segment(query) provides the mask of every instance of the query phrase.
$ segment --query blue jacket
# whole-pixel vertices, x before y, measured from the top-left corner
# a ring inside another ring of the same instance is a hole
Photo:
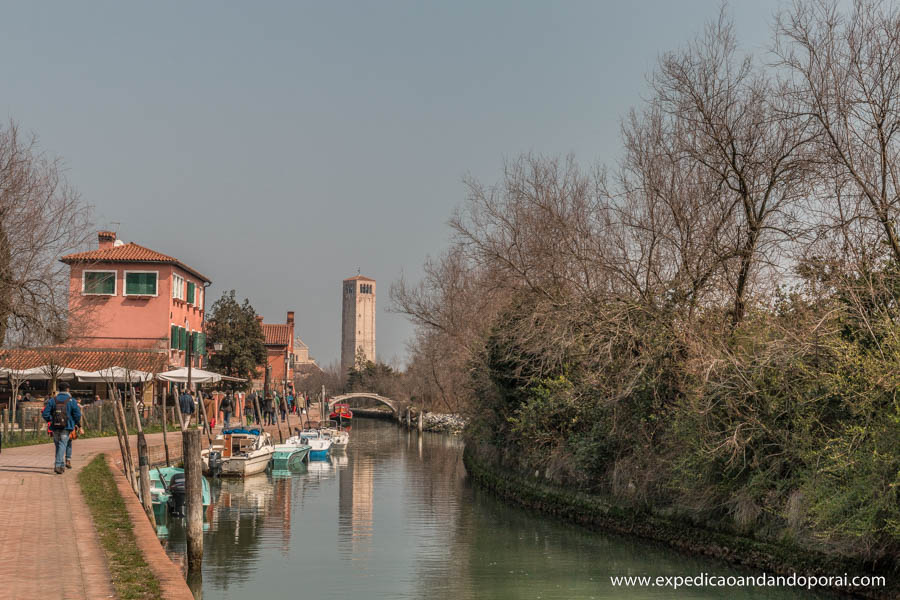
[[[187,393],[182,393],[179,399],[181,412],[187,415],[193,414],[195,408],[193,399],[191,395]]]
[[[68,392],[59,392],[56,397],[48,399],[42,412],[42,416],[45,421],[50,423],[52,419],[52,412],[57,400],[63,400],[68,399],[66,406],[67,418],[67,423],[66,430],[71,431],[80,426],[81,416],[81,411],[76,400]]]

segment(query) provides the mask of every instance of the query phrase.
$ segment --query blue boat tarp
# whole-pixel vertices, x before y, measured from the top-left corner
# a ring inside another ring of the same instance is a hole
[[[241,434],[260,435],[261,430],[257,428],[250,429],[240,428],[233,428],[231,429],[223,430],[223,434]]]

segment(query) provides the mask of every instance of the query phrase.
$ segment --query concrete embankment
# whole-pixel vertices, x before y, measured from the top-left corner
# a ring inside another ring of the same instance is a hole
[[[484,456],[492,453],[477,451],[469,443],[464,453],[464,464],[473,481],[507,501],[597,530],[641,538],[666,545],[688,554],[706,556],[753,569],[760,574],[836,576],[851,575],[884,575],[888,586],[881,588],[834,589],[833,591],[852,597],[876,599],[900,598],[900,581],[889,573],[873,573],[871,567],[859,562],[812,551],[794,546],[759,540],[699,527],[643,511],[618,506],[604,498],[555,486],[540,479],[511,473]]]

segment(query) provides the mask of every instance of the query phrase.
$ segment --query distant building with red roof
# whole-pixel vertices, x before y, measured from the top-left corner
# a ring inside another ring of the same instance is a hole
[[[97,249],[68,255],[60,259],[70,266],[69,313],[78,316],[68,345],[81,348],[148,350],[165,353],[169,367],[186,366],[188,344],[192,347],[193,365],[199,367],[206,346],[203,328],[205,313],[205,288],[211,282],[207,277],[178,259],[134,243],[126,243],[116,239],[116,232],[99,231]]]
[[[267,351],[267,365],[271,367],[270,378],[270,383],[281,395],[286,378],[288,387],[292,386],[293,376],[294,350],[294,335],[295,315],[294,311],[287,311],[286,323],[263,323],[263,316],[256,316],[265,337],[264,343]],[[254,381],[254,387],[261,389],[264,385],[265,379],[265,371],[260,369]]]

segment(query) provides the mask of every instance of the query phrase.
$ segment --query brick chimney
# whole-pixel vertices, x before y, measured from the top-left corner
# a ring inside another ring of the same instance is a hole
[[[287,311],[287,324],[292,325],[294,322],[294,315],[295,315],[294,311]]]
[[[116,240],[116,232],[110,231],[98,231],[98,246],[100,250],[111,248],[113,247]]]
[[[260,315],[257,315],[256,318],[257,321],[260,326],[264,323],[263,322],[264,317]]]

